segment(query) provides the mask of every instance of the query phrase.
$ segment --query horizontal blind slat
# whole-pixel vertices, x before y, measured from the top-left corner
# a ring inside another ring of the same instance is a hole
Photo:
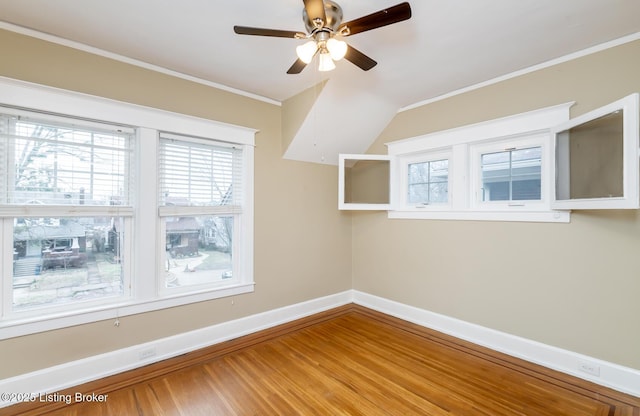
[[[160,197],[161,205],[194,206],[207,206],[239,204],[242,199],[242,150],[225,144],[196,142],[190,140],[186,137],[182,140],[178,140],[176,134],[168,138],[161,134],[159,159],[160,165]]]
[[[131,205],[131,191],[133,187],[133,131],[120,132],[112,126],[101,128],[95,122],[90,126],[74,125],[73,119],[53,121],[33,118],[24,119],[9,115],[0,115],[0,135],[3,173],[0,188],[0,203],[9,204],[94,205]]]

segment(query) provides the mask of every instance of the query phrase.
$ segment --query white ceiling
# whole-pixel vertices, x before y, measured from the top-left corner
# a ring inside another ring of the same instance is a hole
[[[379,62],[371,71],[364,72],[347,61],[338,61],[336,70],[321,74],[310,64],[300,75],[289,75],[285,72],[295,60],[295,48],[301,41],[293,39],[236,35],[233,31],[233,24],[304,32],[302,17],[303,2],[299,0],[108,0],[0,0],[0,19],[5,22],[0,27],[32,34],[31,30],[45,34],[45,38],[107,55],[170,71],[265,98],[269,102],[280,102],[318,83],[327,75],[330,81],[317,99],[325,116],[330,102],[336,114],[350,112],[366,143],[348,151],[363,151],[385,126],[366,127],[366,119],[390,120],[397,110],[611,41],[640,33],[640,0],[410,0],[413,15],[410,20],[354,35],[346,39],[352,46]],[[337,0],[344,12],[344,22],[397,4],[401,0]],[[316,148],[318,139],[313,132],[315,123],[304,123],[292,146]],[[318,154],[299,155],[294,158],[325,162],[325,156],[345,149],[338,144],[349,140],[336,133],[335,143]],[[361,107],[339,105],[346,92],[361,98],[351,99]],[[348,131],[353,138],[353,125]]]

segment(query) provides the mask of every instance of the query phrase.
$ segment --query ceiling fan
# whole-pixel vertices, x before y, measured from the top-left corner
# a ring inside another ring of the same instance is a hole
[[[332,0],[304,0],[303,19],[307,33],[292,31],[240,26],[233,26],[236,34],[303,39],[308,39],[309,41],[297,47],[296,51],[298,58],[286,73],[291,74],[299,74],[318,54],[320,71],[327,71],[335,68],[334,61],[345,58],[366,72],[375,66],[377,62],[340,39],[352,35],[406,20],[411,17],[411,9],[408,2],[404,2],[345,23],[342,22],[343,15],[341,7]]]

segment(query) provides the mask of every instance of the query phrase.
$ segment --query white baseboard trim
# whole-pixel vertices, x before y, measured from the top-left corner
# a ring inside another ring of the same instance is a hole
[[[349,290],[340,293],[284,307],[177,335],[59,365],[6,379],[0,380],[0,390],[3,394],[0,400],[0,408],[16,403],[15,397],[12,401],[4,392],[30,396],[32,400],[39,400],[41,394],[48,394],[163,360],[213,345],[321,312],[351,303],[353,291]]]
[[[449,335],[537,364],[611,388],[621,392],[640,397],[640,371],[595,358],[498,331],[467,322],[358,291],[353,291],[353,302],[357,304]],[[600,376],[590,375],[578,369],[582,363],[590,366],[599,367]]]
[[[63,364],[10,378],[0,380],[0,392],[30,394],[37,399],[40,394],[52,393],[193,351],[337,307],[353,303],[433,329],[486,347],[626,393],[640,397],[640,371],[505,333],[358,291],[349,290],[340,293],[288,306],[181,334]],[[600,368],[600,377],[592,376],[578,370],[580,363],[586,363]],[[4,395],[0,401],[0,408],[13,404],[15,400],[6,400]]]

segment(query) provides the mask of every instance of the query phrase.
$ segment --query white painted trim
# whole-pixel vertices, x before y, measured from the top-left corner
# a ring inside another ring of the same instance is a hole
[[[128,103],[7,78],[0,76],[0,111],[5,105],[9,112],[17,111],[21,113],[25,111],[64,114],[90,121],[110,122],[119,125],[135,126],[139,133],[137,154],[141,163],[136,170],[138,196],[142,201],[137,201],[136,218],[143,217],[142,221],[135,221],[136,235],[133,241],[125,244],[134,244],[128,253],[137,252],[130,263],[134,265],[135,278],[126,277],[134,285],[124,296],[68,305],[54,306],[49,310],[35,308],[23,311],[12,311],[10,298],[1,299],[0,320],[0,340],[23,335],[145,312],[250,292],[254,291],[253,270],[253,182],[255,129]],[[156,183],[150,179],[158,176],[151,174],[155,170],[143,170],[150,163],[155,165],[155,140],[159,132],[171,132],[210,139],[243,146],[245,189],[245,205],[241,220],[242,248],[234,251],[241,254],[237,257],[242,263],[235,283],[228,282],[222,287],[211,286],[187,293],[175,293],[159,296],[148,283],[161,274],[149,272],[159,265],[159,255],[154,254],[154,249],[165,250],[145,243],[143,237],[157,235],[155,214],[153,223],[146,217],[158,209],[150,202],[157,202]],[[72,205],[52,208],[34,208],[4,211],[9,215],[37,215],[44,210],[49,214],[74,213]],[[98,207],[82,207],[82,213],[88,210],[96,215],[110,213],[112,208]],[[8,274],[5,266],[3,283],[0,287],[5,295],[12,289],[6,283]],[[115,211],[123,210],[122,215],[132,215],[131,208],[120,208]],[[155,265],[150,270],[144,260],[153,258]],[[5,261],[1,265],[11,265],[11,261]],[[6,246],[11,240],[7,238],[3,242]],[[8,226],[5,219],[3,227]]]
[[[500,118],[386,143],[391,161],[390,181],[391,208],[388,212],[389,219],[467,220],[490,221],[548,222],[570,222],[570,212],[552,211],[550,207],[549,183],[551,179],[550,165],[549,130],[555,126],[570,119],[570,107],[575,103],[569,102]],[[480,184],[479,163],[480,149],[490,146],[501,146],[512,147],[516,144],[532,140],[543,148],[541,187],[541,201],[478,202]],[[407,204],[404,196],[408,187],[407,183],[406,166],[417,158],[437,157],[441,152],[450,152],[449,162],[451,168],[449,178],[451,200],[449,206],[437,205],[423,208]]]
[[[640,371],[638,370],[584,355],[499,331],[429,311],[358,291],[354,291],[353,296],[354,303],[467,341],[555,370],[605,386],[629,394],[640,397]],[[600,367],[600,377],[593,376],[578,370],[579,365],[584,362]]]
[[[424,106],[436,102],[495,84],[524,75],[531,73],[563,63],[606,50],[615,47],[638,40],[640,40],[640,31],[636,33],[598,45],[536,65],[482,82],[466,87],[446,93],[442,95],[425,100],[401,108],[397,111],[399,113]]]
[[[389,210],[392,206],[388,203],[351,203],[345,201],[346,197],[346,170],[349,166],[350,163],[360,161],[386,161],[391,163],[391,156],[374,154],[339,154],[338,170],[338,210]]]
[[[110,99],[4,77],[0,77],[0,105],[42,111],[47,114],[53,111],[58,114],[123,125],[152,128],[158,131],[177,132],[181,134],[208,138],[220,141],[254,146],[256,130],[254,129],[202,118]]]
[[[51,393],[167,359],[321,312],[352,303],[360,305],[519,358],[626,393],[640,397],[640,371],[505,333],[355,290],[349,290],[343,292],[291,305],[181,334],[51,367],[6,379],[0,380],[0,392],[27,393],[36,397],[41,393]],[[600,367],[600,377],[591,376],[576,369],[582,361]],[[8,406],[11,402],[0,400],[0,408]],[[150,351],[154,354],[147,358],[140,357]]]
[[[558,209],[639,209],[640,203],[638,185],[640,181],[638,163],[640,141],[639,122],[638,118],[640,103],[640,93],[634,93],[623,98],[560,124],[551,128],[551,151],[550,160],[555,161],[551,177],[555,179],[550,181],[551,189],[551,208]],[[564,133],[568,134],[569,130],[614,113],[622,110],[623,118],[622,135],[623,195],[619,197],[571,198],[569,190],[571,158],[569,156],[569,147],[563,153],[560,148],[570,145],[566,143],[560,146],[564,141],[559,139]],[[557,199],[557,187],[562,189],[566,188],[566,199]],[[560,176],[560,171],[566,174]],[[563,178],[561,182],[558,178]]]
[[[0,322],[0,340],[94,322],[111,319],[115,320],[127,316],[180,306],[188,304],[244,294],[253,292],[255,283],[251,282],[246,284],[240,283],[219,288],[215,287],[189,293],[177,293],[171,296],[156,297],[149,299],[139,299],[125,300],[119,303],[107,304],[92,304],[86,308],[60,311],[44,315],[37,315],[37,311],[30,311],[19,317]],[[110,298],[105,298],[106,302]]]
[[[388,149],[388,155],[397,156],[418,152],[441,150],[460,144],[472,144],[489,141],[514,139],[524,135],[530,135],[538,133],[548,133],[550,128],[561,123],[567,122],[570,118],[570,109],[576,102],[569,102],[546,107],[471,124],[408,138],[385,143]]]
[[[388,219],[395,219],[443,220],[480,221],[530,222],[570,223],[570,211],[553,211],[549,210],[531,211],[524,207],[513,207],[513,211],[470,211],[459,211],[453,210],[449,211],[421,210],[414,208],[410,210],[406,210],[388,211]],[[520,211],[518,208],[524,208]]]
[[[352,303],[352,290],[299,303],[177,335],[90,357],[2,380],[0,380],[0,392],[19,393],[27,393],[37,398],[41,393],[51,393],[177,356],[305,317],[341,306]],[[13,404],[2,399],[0,403],[0,408]],[[142,358],[142,355],[151,355],[147,358]]]

